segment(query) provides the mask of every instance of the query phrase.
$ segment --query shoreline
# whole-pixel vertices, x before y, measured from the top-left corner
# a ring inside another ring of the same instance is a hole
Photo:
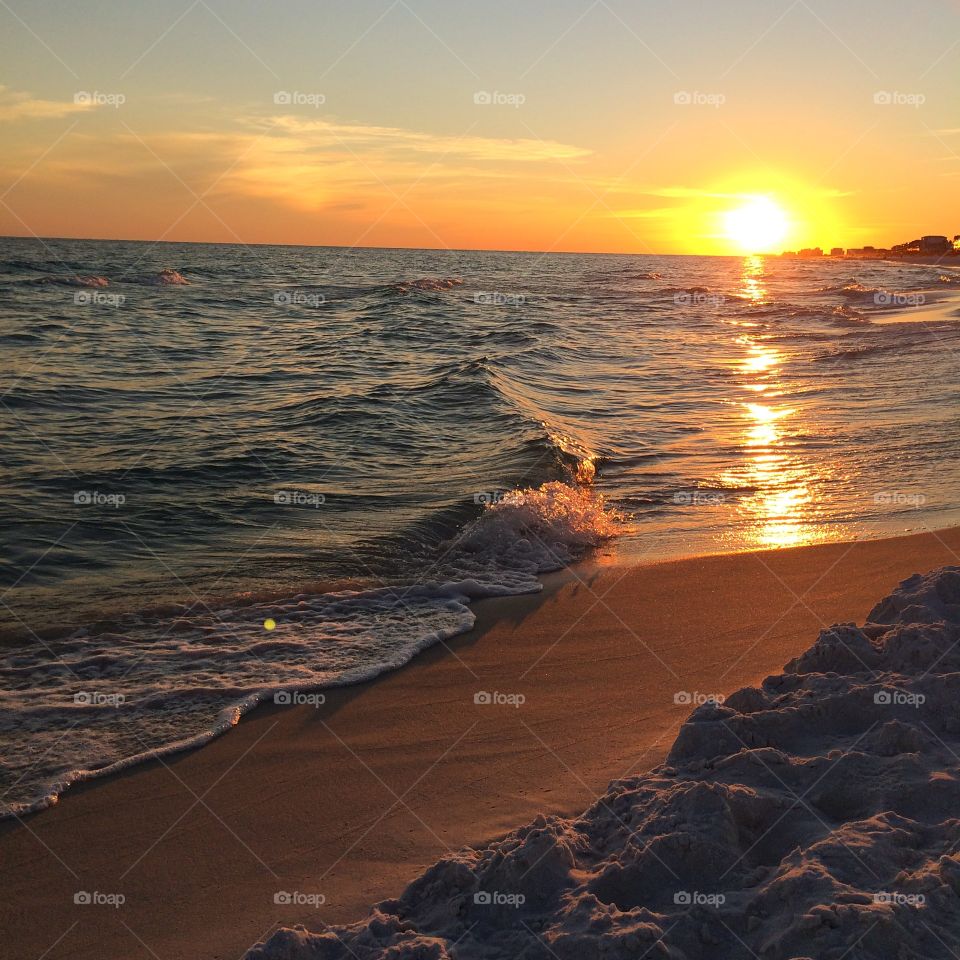
[[[323,708],[260,706],[227,734],[202,747],[76,786],[52,808],[0,827],[10,878],[3,922],[18,953],[56,957],[235,957],[277,927],[303,923],[311,929],[360,919],[375,901],[392,896],[444,853],[496,837],[539,813],[574,814],[601,793],[608,781],[647,770],[661,761],[697,696],[728,693],[777,670],[812,644],[818,630],[836,621],[858,620],[905,576],[959,561],[960,527],[910,536],[662,561],[645,566],[586,563],[546,577],[543,593],[476,602],[474,629],[421,653],[405,667],[353,687],[331,689]],[[73,905],[76,891],[123,894],[123,908]],[[274,904],[273,896],[282,890],[326,897],[323,907]],[[526,699],[519,705],[473,703],[478,690]],[[50,921],[37,928],[33,914]]]

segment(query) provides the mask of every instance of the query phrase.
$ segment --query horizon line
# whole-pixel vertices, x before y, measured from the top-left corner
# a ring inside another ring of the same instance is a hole
[[[246,241],[171,240],[164,239],[156,240],[138,238],[67,236],[42,236],[34,234],[0,234],[0,240],[57,241],[69,241],[115,243],[135,243],[175,245],[179,244],[192,245],[251,247],[284,247],[313,249],[403,251],[443,253],[522,253],[534,255],[613,256],[695,256],[721,258],[739,258],[745,256],[780,256],[775,253],[732,254],[668,253],[625,251],[543,250],[531,249],[487,247],[468,248],[360,245],[344,244],[322,244]]]

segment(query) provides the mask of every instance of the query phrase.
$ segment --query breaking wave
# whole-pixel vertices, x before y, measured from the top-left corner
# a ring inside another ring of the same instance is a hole
[[[538,487],[488,495],[482,512],[445,547],[446,558],[429,581],[363,590],[295,596],[201,611],[185,607],[156,616],[145,614],[123,617],[105,629],[83,629],[36,647],[7,649],[0,653],[0,735],[6,743],[0,779],[8,795],[0,819],[49,807],[69,785],[110,774],[142,761],[203,744],[230,729],[247,712],[266,699],[290,703],[297,693],[358,683],[404,665],[421,650],[469,630],[476,619],[469,606],[475,599],[540,591],[539,574],[561,568],[617,532],[620,519],[591,488],[574,479],[592,475],[592,467],[580,465],[569,483],[553,480]],[[30,739],[16,736],[22,729],[31,729]]]

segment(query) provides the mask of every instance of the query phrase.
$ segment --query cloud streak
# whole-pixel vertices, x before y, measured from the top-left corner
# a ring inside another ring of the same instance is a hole
[[[0,122],[13,122],[22,120],[53,119],[63,118],[75,113],[88,111],[95,108],[95,104],[90,102],[58,101],[35,98],[29,93],[13,90],[5,86],[0,86]]]

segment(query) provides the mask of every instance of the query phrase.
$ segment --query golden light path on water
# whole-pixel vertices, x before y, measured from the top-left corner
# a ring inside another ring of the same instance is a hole
[[[802,409],[783,401],[785,391],[780,372],[786,358],[776,347],[764,341],[750,322],[737,341],[744,351],[733,363],[740,380],[738,386],[757,398],[739,401],[735,441],[742,451],[741,463],[720,475],[720,486],[756,491],[735,501],[741,533],[737,535],[739,549],[787,547],[839,539],[838,530],[822,523],[822,499],[830,490],[831,466],[827,457],[815,461],[813,454],[798,451],[795,438],[800,434],[814,435],[816,428]],[[769,299],[764,280],[765,267],[763,257],[746,257],[744,263],[740,296],[759,305]]]

